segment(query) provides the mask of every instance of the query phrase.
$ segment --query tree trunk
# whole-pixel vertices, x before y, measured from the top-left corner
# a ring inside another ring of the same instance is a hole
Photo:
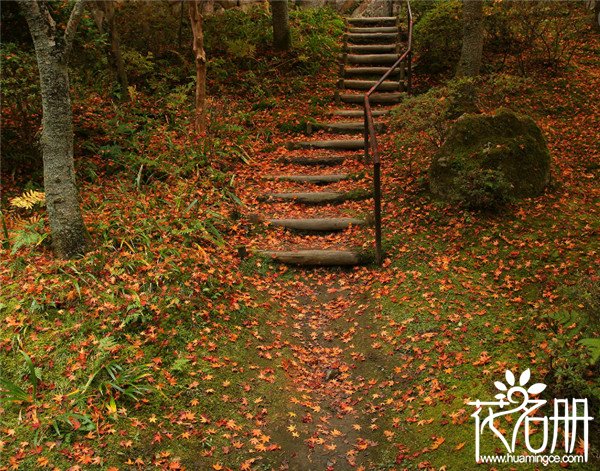
[[[122,58],[120,48],[120,37],[115,22],[115,14],[114,3],[112,0],[106,3],[108,38],[110,47],[109,62],[115,72],[121,87],[122,95],[125,99],[128,95],[128,79]]]
[[[288,0],[271,0],[273,32],[273,45],[276,50],[285,51],[289,50],[291,47],[291,36],[289,24],[288,4]]]
[[[482,61],[484,25],[483,24],[483,0],[463,0],[463,39],[461,55],[457,70],[457,76],[461,76],[474,77],[479,75]]]
[[[120,48],[120,37],[115,22],[115,15],[114,0],[101,0],[93,2],[92,7],[95,11],[95,19],[100,33],[107,33],[109,42],[108,59],[109,66],[114,72],[120,85],[123,99],[128,98],[128,79],[122,58]]]
[[[194,127],[197,132],[206,132],[206,57],[204,49],[203,22],[200,0],[192,0],[189,4],[189,14],[193,36],[193,50],[195,55],[196,69],[195,115],[194,120]]]
[[[600,0],[596,0],[594,5],[593,16],[593,27],[596,32],[600,33]]]
[[[53,245],[56,255],[63,258],[70,258],[83,254],[87,247],[89,237],[82,218],[74,168],[72,111],[71,106],[67,63],[75,31],[80,18],[83,6],[81,0],[75,4],[64,34],[58,34],[55,23],[46,7],[37,1],[20,3],[34,42],[40,77],[43,113],[41,139],[44,169],[44,187]]]

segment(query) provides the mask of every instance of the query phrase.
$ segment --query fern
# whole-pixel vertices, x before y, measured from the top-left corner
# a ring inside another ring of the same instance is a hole
[[[579,341],[578,343],[585,346],[588,350],[591,356],[591,360],[592,364],[596,364],[600,358],[600,338],[586,338]]]
[[[38,220],[32,219],[32,221],[20,230],[17,231],[12,243],[12,254],[14,255],[21,247],[32,246],[36,246],[42,243],[48,235],[47,233],[43,233],[43,220]]]
[[[102,337],[98,342],[98,349],[105,352],[108,352],[116,347],[118,344],[112,336]]]
[[[37,191],[33,190],[26,191],[20,196],[12,198],[10,201],[11,206],[16,208],[31,209],[37,205],[41,206],[45,204],[45,196],[44,192]]]

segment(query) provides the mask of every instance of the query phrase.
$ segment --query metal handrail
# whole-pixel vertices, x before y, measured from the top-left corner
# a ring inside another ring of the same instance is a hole
[[[383,75],[375,85],[369,89],[364,98],[364,119],[365,161],[368,162],[370,154],[372,156],[373,168],[374,208],[375,239],[376,260],[377,264],[382,264],[382,238],[381,215],[381,164],[370,101],[370,97],[393,72],[401,64],[406,60],[408,64],[407,87],[407,92],[411,94],[412,86],[412,74],[411,70],[412,62],[412,46],[413,18],[410,0],[405,0],[407,7],[408,43],[406,50],[398,59]]]

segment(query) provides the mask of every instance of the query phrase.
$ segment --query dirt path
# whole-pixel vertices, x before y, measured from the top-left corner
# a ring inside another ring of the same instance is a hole
[[[332,273],[321,269],[294,275],[292,281],[286,280],[275,285],[271,291],[280,296],[282,317],[281,329],[278,333],[289,345],[292,355],[292,360],[282,360],[281,366],[286,372],[288,380],[284,394],[288,399],[285,406],[271,412],[265,433],[282,448],[267,458],[273,468],[299,470],[353,469],[359,464],[377,463],[379,450],[376,446],[381,438],[376,431],[377,414],[365,400],[372,388],[382,380],[386,370],[385,362],[371,346],[369,333],[377,313],[364,292],[356,273],[339,271]]]

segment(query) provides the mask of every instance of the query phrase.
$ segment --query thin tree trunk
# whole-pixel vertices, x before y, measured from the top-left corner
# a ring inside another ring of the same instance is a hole
[[[196,80],[194,129],[198,132],[206,132],[206,57],[204,49],[203,21],[200,0],[194,0],[189,3],[189,14],[193,36],[193,49],[195,57],[196,67]]]
[[[128,95],[128,79],[121,53],[120,46],[120,36],[116,27],[115,20],[115,13],[114,0],[97,0],[99,1],[90,2],[95,22],[101,34],[107,33],[108,37],[109,45],[107,52],[108,64],[113,71],[120,85],[123,99],[127,99]]]
[[[593,27],[596,32],[600,33],[600,0],[596,0],[594,5],[593,16]]]
[[[271,0],[273,33],[273,45],[276,50],[285,51],[289,50],[291,47],[291,36],[289,24],[288,1],[286,0]]]
[[[474,77],[479,75],[482,63],[483,41],[484,28],[483,23],[483,0],[463,0],[463,38],[461,55],[457,70],[457,76],[461,76]]]
[[[121,53],[120,46],[120,36],[115,21],[115,15],[114,2],[112,1],[107,2],[107,21],[108,35],[110,47],[110,53],[109,58],[111,65],[115,71],[120,85],[123,97],[128,97],[128,79]]]
[[[81,1],[76,2],[64,34],[58,33],[55,23],[46,7],[38,1],[20,2],[23,13],[27,20],[35,48],[40,77],[43,114],[41,139],[44,169],[44,187],[53,245],[56,255],[63,258],[71,258],[85,253],[89,237],[82,218],[74,168],[72,111],[70,97],[68,70],[67,65],[74,34],[82,13],[83,5]]]

